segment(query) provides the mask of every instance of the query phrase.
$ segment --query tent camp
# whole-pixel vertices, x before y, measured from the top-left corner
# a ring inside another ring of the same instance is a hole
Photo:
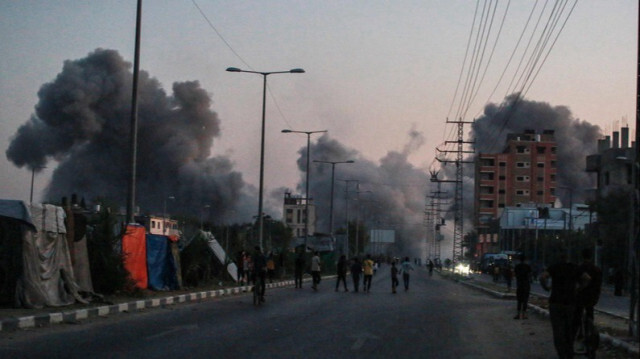
[[[2,271],[2,292],[14,292],[14,305],[18,307],[35,308],[46,306],[62,306],[71,304],[77,301],[87,303],[78,293],[79,287],[76,283],[66,238],[65,213],[61,207],[47,204],[32,204],[29,209],[22,201],[0,200],[0,222],[2,246],[0,252]]]

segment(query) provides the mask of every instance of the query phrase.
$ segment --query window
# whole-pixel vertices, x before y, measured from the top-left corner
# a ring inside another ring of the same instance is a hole
[[[544,182],[544,177],[540,176],[538,176],[537,179],[538,182]]]
[[[537,190],[537,195],[540,196],[544,195],[544,191],[540,190],[538,192]]]
[[[557,154],[556,153],[557,148],[554,146],[552,148],[551,146],[551,151],[553,154]]]
[[[499,162],[499,166],[502,167],[506,167],[506,162]]]
[[[494,166],[494,159],[492,158],[485,158],[481,159],[481,166]]]
[[[538,146],[536,149],[538,154],[544,154],[546,149],[546,148],[542,146]]]
[[[517,176],[516,179],[516,181],[521,182],[528,182],[530,181],[530,177],[528,176]]]
[[[499,180],[503,181],[507,179],[506,178],[504,175],[500,175],[499,178]]]
[[[499,203],[498,207],[501,208],[505,208],[505,203]]]
[[[550,175],[550,178],[552,182],[555,182],[556,178],[556,176],[557,175],[554,174]]]
[[[156,222],[152,220],[151,223],[151,228],[155,229],[156,227]]]
[[[481,200],[480,203],[480,207],[483,208],[493,208],[493,201],[491,200]]]
[[[507,192],[503,189],[500,189],[499,192],[499,194],[504,194]]]
[[[550,188],[550,194],[555,196],[555,188],[551,187],[553,188]]]
[[[479,179],[484,180],[493,180],[494,178],[494,173],[492,172],[482,172],[480,175],[481,178]]]
[[[556,168],[556,161],[551,161],[551,168]]]
[[[521,168],[528,168],[530,167],[530,163],[528,162],[517,162],[516,165],[516,167]]]
[[[607,170],[604,175],[604,179],[605,185],[609,185],[610,183],[610,174]]]
[[[516,152],[519,153],[526,153],[528,152],[526,147],[524,146],[516,146]]]
[[[529,190],[516,190],[516,195],[524,196],[528,196],[529,194]]]
[[[537,165],[538,168],[543,168],[545,167],[544,164],[545,166],[544,162],[538,162]]]
[[[494,189],[493,187],[481,186],[480,189],[480,193],[483,194],[492,194],[494,193]]]

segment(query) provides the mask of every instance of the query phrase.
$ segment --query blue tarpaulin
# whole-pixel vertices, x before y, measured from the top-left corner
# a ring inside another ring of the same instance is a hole
[[[153,290],[173,290],[178,288],[178,284],[176,272],[176,264],[173,257],[170,246],[170,241],[168,236],[148,234],[146,236],[147,266],[148,270],[148,287]]]

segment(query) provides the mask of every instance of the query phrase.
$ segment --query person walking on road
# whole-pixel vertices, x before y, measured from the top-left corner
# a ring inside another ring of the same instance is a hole
[[[312,290],[313,288],[316,292],[317,291],[317,287],[320,282],[321,278],[320,274],[321,270],[321,262],[318,251],[315,251],[313,256],[311,260],[311,270],[313,281]]]
[[[373,269],[374,263],[372,259],[370,254],[367,254],[366,258],[363,263],[364,280],[363,285],[363,291],[368,293],[369,291],[370,293],[371,284],[373,273]]]
[[[362,273],[363,268],[358,257],[354,257],[353,262],[350,269],[351,271],[354,287],[354,291],[358,293],[359,287],[360,277]]]
[[[531,286],[531,268],[525,261],[525,255],[521,254],[519,263],[514,267],[514,271],[516,280],[517,314],[513,319],[528,319],[526,311],[527,309]]]
[[[295,260],[294,276],[295,284],[295,288],[302,288],[302,281],[303,275],[305,268],[305,257],[304,248],[303,250],[299,250],[298,254]]]
[[[557,353],[560,359],[573,358],[573,347],[574,337],[573,322],[576,306],[576,287],[578,282],[577,269],[576,265],[568,262],[567,255],[563,253],[560,257],[560,261],[550,266],[542,274],[540,278],[540,285],[547,291],[551,291],[549,299],[549,311],[552,328],[554,345]],[[550,289],[547,282],[550,277],[552,281]]]
[[[592,262],[593,253],[590,248],[582,250],[582,262],[578,267],[579,283],[577,295],[577,302],[574,320],[574,338],[581,324],[581,320],[584,314],[587,320],[592,324],[594,319],[594,306],[598,303],[601,292],[602,276],[602,270]],[[593,350],[594,354],[598,346],[598,334],[594,330],[591,334],[594,338],[583,338],[591,341],[589,344]]]
[[[401,265],[401,270],[403,278],[403,282],[405,290],[406,291],[410,290],[409,289],[409,285],[410,277],[409,271],[414,270],[414,268],[410,261],[408,255],[404,260]]]
[[[394,259],[392,262],[391,270],[391,274],[392,292],[393,294],[397,293],[396,289],[399,284],[398,275],[398,269],[396,265],[396,261]]]
[[[252,258],[253,268],[252,279],[254,286],[254,290],[258,291],[260,301],[263,302],[266,300],[264,298],[266,287],[267,261],[259,246],[255,246],[255,252]]]
[[[434,267],[434,264],[432,260],[429,260],[427,267],[428,265],[428,272],[430,277],[432,276]]]
[[[346,282],[347,266],[348,266],[347,260],[345,255],[341,255],[341,256],[338,261],[337,266],[337,279],[335,291],[337,292],[339,289],[340,282],[342,281],[344,288],[345,292],[348,292],[348,290]]]

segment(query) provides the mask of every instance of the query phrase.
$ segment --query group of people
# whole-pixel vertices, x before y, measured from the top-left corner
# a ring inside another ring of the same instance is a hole
[[[260,268],[260,264],[256,267],[255,262],[255,254],[250,254],[245,251],[241,251],[238,256],[237,261],[237,278],[240,285],[255,283],[255,268]],[[267,279],[272,283],[275,276],[275,261],[272,253],[270,253],[265,256],[260,251],[260,257],[264,259],[265,263],[264,271]],[[260,247],[256,247],[256,249]]]
[[[572,358],[574,354],[574,341],[583,318],[593,322],[594,308],[600,297],[602,278],[602,271],[592,262],[593,252],[586,248],[582,253],[582,263],[578,265],[569,262],[567,255],[563,254],[558,262],[548,267],[539,278],[542,288],[550,292],[549,303],[549,312],[553,335],[554,346],[560,359]],[[513,268],[516,280],[517,314],[513,319],[527,319],[526,309],[531,285],[531,267],[525,263],[525,257],[521,255],[519,263]],[[551,287],[547,284],[551,278]]]

